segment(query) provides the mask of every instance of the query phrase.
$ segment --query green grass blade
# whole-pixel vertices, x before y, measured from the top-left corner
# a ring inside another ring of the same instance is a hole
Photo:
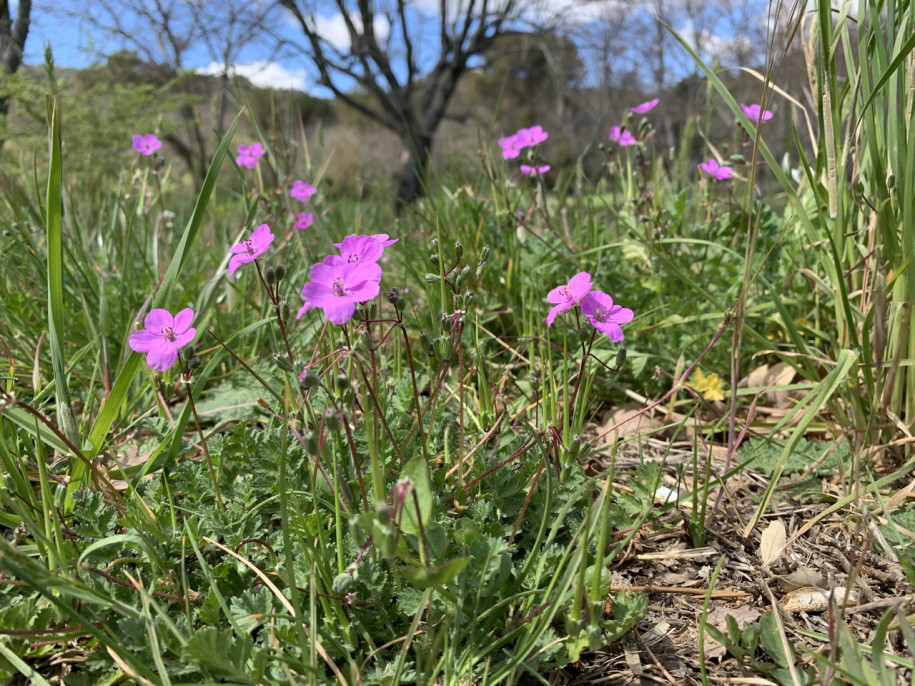
[[[45,220],[48,245],[47,251],[48,305],[48,335],[56,392],[56,406],[58,421],[64,433],[74,446],[80,447],[81,440],[77,429],[67,382],[63,347],[64,331],[62,232],[61,221],[62,211],[61,190],[62,180],[61,143],[59,113],[59,101],[49,96],[47,101],[49,125],[49,150],[50,164],[47,187]],[[75,463],[74,471],[85,471]]]

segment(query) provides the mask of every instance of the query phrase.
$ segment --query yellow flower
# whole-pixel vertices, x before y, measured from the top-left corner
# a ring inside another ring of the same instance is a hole
[[[724,397],[722,380],[717,373],[704,374],[698,366],[692,377],[691,383],[694,389],[702,394],[703,398],[708,401],[723,401]]]

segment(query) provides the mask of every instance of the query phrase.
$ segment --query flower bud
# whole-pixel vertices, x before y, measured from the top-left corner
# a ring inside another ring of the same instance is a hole
[[[355,580],[351,574],[344,572],[335,576],[332,585],[332,590],[335,595],[342,596],[349,592],[355,584]]]
[[[462,244],[458,241],[456,241],[454,247],[454,251],[457,259],[460,259],[463,255],[463,248]]]
[[[282,281],[286,273],[286,268],[282,265],[277,265],[274,270],[274,273],[276,282]]]
[[[433,252],[429,254],[428,259],[430,263],[433,268],[437,268],[440,262],[438,253]]]
[[[359,517],[353,517],[349,519],[349,532],[352,539],[355,544],[360,547],[366,543],[368,539],[368,533],[360,521]]]
[[[541,388],[541,380],[539,376],[535,374],[531,374],[529,382],[532,390],[536,392]]]
[[[187,361],[187,365],[190,370],[195,370],[201,366],[201,360],[198,355],[194,355]]]
[[[424,332],[420,334],[420,343],[426,353],[430,356],[434,356],[433,345],[433,339],[431,335]]]
[[[188,362],[195,356],[195,352],[193,347],[187,346],[181,349],[181,355],[184,361]]]
[[[432,238],[430,242],[430,245],[433,252],[437,252],[438,248],[438,239],[436,238]]]
[[[580,328],[577,333],[579,340],[583,343],[587,343],[590,339],[592,335],[593,329],[587,325]]]
[[[288,321],[290,314],[290,308],[287,301],[284,297],[280,306],[280,315],[282,322]]]
[[[405,310],[406,304],[404,297],[400,295],[398,295],[393,303],[396,310],[401,311]]]
[[[303,440],[304,447],[308,455],[312,456],[317,455],[319,447],[319,442],[318,437],[314,432],[309,430],[304,433]]]
[[[366,320],[374,318],[377,312],[377,302],[374,300],[368,302],[367,307],[367,318]]]
[[[302,389],[307,390],[317,386],[320,384],[320,377],[310,370],[305,370],[300,377],[300,385]]]
[[[368,352],[373,347],[373,343],[370,332],[364,329],[360,332],[359,336],[355,342],[354,347],[357,350],[361,352]]]
[[[264,277],[267,285],[272,285],[277,281],[275,273],[275,269],[272,267],[268,267],[265,271]]]
[[[326,428],[332,432],[336,432],[342,429],[342,421],[338,412],[333,408],[330,407],[325,410],[323,415]]]
[[[350,387],[350,381],[348,377],[345,373],[341,372],[335,378],[335,385],[338,391],[344,391]]]
[[[463,296],[463,309],[467,310],[474,300],[475,299],[475,295],[473,291],[467,291]]]
[[[480,262],[483,262],[487,260],[490,250],[490,246],[486,245],[481,249],[480,256]]]
[[[479,278],[485,271],[487,266],[487,262],[485,261],[481,261],[477,267],[476,272],[476,276]]]
[[[430,273],[426,273],[425,278],[426,282],[432,284],[437,283],[441,280],[439,274]]]
[[[441,362],[445,362],[451,359],[453,349],[453,344],[450,335],[445,335],[435,339],[435,357]]]
[[[387,293],[387,297],[389,301],[393,304],[396,300],[399,295],[399,292],[397,288],[391,288],[391,290]]]
[[[624,344],[618,351],[615,366],[616,370],[620,370],[625,362],[627,351],[627,346]]]

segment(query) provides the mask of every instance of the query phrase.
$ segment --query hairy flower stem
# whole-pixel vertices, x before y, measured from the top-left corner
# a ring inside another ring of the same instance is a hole
[[[274,292],[266,282],[262,272],[259,260],[254,260],[259,278],[267,293],[276,314],[277,320],[290,362],[294,362],[295,358],[290,344],[288,340],[282,315],[282,311],[278,294]]]
[[[218,505],[221,512],[225,513],[225,506],[222,499],[214,466],[208,448],[207,441],[202,429],[193,396],[193,390],[190,383],[191,377],[191,372],[185,368],[184,362],[182,359],[183,375],[188,391],[188,401],[193,414],[195,423],[205,456]]]
[[[414,362],[409,337],[407,332],[401,321],[398,325],[403,335],[410,370],[414,401],[414,405],[419,417],[420,407],[419,397]],[[428,463],[429,460],[426,436],[420,421],[417,426],[419,431],[424,460]]]

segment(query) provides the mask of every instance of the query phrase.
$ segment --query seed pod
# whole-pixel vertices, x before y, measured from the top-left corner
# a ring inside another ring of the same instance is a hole
[[[320,377],[310,370],[306,370],[300,377],[300,386],[306,390],[318,386],[320,383]]]
[[[329,431],[334,432],[340,431],[342,428],[342,421],[338,412],[333,408],[327,408],[323,414],[325,425]]]

